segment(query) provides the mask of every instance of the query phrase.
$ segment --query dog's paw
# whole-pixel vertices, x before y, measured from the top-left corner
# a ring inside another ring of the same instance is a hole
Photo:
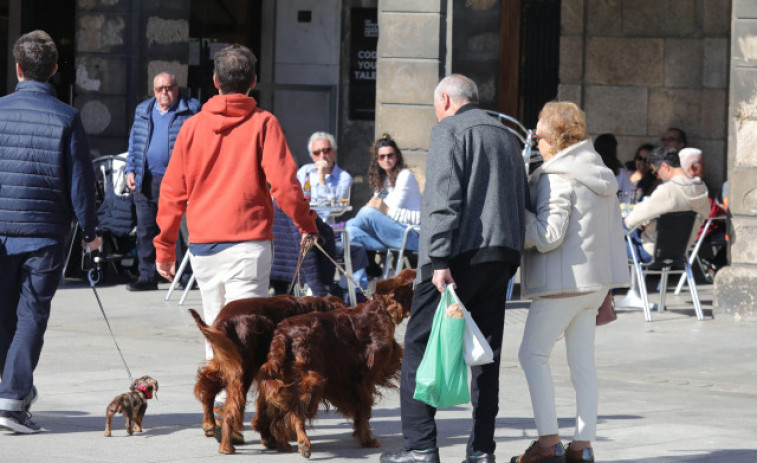
[[[311,456],[311,446],[309,441],[303,441],[305,442],[298,443],[298,449],[300,454],[304,457],[309,459]]]
[[[109,431],[105,431],[104,434],[105,437],[111,437],[111,432]]]

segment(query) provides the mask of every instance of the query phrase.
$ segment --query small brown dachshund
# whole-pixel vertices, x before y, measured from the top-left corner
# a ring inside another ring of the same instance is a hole
[[[116,413],[121,413],[124,417],[126,421],[126,428],[129,435],[133,434],[132,423],[135,431],[142,432],[142,422],[147,406],[147,400],[152,398],[154,394],[157,400],[158,382],[149,376],[145,376],[136,379],[130,387],[130,392],[121,394],[115,397],[111,402],[106,409],[106,418],[105,437],[111,437],[111,424],[113,417]]]

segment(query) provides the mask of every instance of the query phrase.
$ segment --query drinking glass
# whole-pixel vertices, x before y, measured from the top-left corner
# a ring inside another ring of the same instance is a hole
[[[341,207],[347,207],[350,202],[350,193],[351,189],[350,185],[340,185],[337,190],[337,194],[339,201]]]
[[[618,192],[618,196],[620,204],[621,212],[622,217],[626,217],[630,212],[633,206],[635,196],[634,192]]]

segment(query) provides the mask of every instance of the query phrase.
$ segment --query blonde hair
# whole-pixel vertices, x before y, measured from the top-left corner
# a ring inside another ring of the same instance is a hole
[[[542,125],[542,133],[540,135],[544,137],[555,147],[556,151],[560,151],[572,145],[587,139],[585,116],[584,112],[574,103],[567,101],[561,102],[548,102],[542,109],[538,118]]]

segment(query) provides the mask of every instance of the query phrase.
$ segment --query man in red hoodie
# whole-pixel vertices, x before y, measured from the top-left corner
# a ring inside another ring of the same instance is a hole
[[[257,107],[256,100],[247,95],[256,83],[254,54],[246,47],[234,43],[215,55],[213,82],[220,93],[204,104],[199,113],[185,121],[178,135],[161,187],[157,219],[160,232],[154,240],[156,251],[156,267],[161,276],[170,280],[175,273],[175,244],[182,216],[186,209],[191,263],[201,292],[205,321],[211,324],[225,303],[242,298],[267,296],[272,259],[273,196],[281,209],[292,218],[302,234],[302,244],[313,240],[317,232],[315,217],[304,197],[296,175],[297,167],[288,147],[279,121],[270,113]],[[206,343],[206,358],[212,358],[212,350]]]

